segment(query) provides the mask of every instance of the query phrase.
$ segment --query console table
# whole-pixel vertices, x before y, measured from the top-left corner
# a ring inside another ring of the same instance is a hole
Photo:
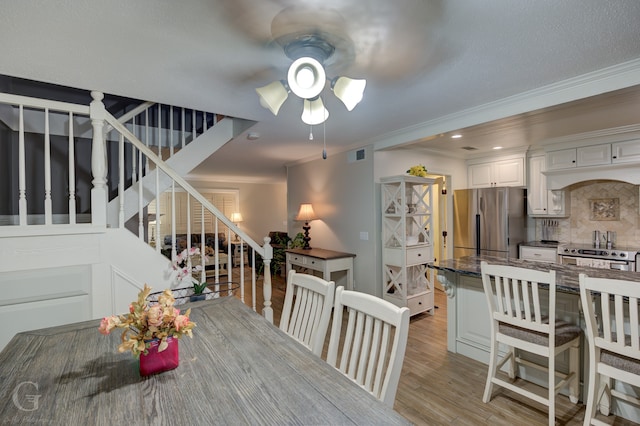
[[[293,265],[308,269],[322,272],[323,278],[328,281],[331,280],[331,272],[346,271],[347,275],[347,290],[354,290],[353,275],[353,261],[356,255],[351,253],[340,252],[318,248],[313,248],[309,249],[286,249],[286,270],[289,271]]]

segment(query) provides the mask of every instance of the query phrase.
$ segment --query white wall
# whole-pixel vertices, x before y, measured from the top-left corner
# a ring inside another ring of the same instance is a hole
[[[375,204],[372,151],[368,146],[365,150],[365,159],[349,163],[346,152],[328,156],[326,160],[320,159],[288,167],[288,190],[287,201],[289,226],[288,230],[290,237],[302,231],[303,223],[294,221],[301,203],[312,203],[315,212],[320,219],[311,222],[310,243],[311,247],[315,247],[357,254],[354,263],[355,290],[375,294],[378,286],[374,272],[375,256],[378,239],[376,235],[375,212],[377,208]],[[360,233],[368,233],[368,240],[360,240]],[[344,285],[343,280],[337,280],[336,285]]]
[[[302,231],[302,223],[293,221],[302,202],[312,203],[316,214],[322,219],[311,222],[311,246],[356,254],[354,277],[356,290],[381,296],[380,208],[379,203],[379,177],[404,174],[409,167],[416,164],[424,164],[431,173],[452,176],[450,190],[466,187],[466,166],[463,160],[458,160],[412,150],[401,150],[373,152],[371,147],[365,147],[365,159],[351,163],[347,161],[348,152],[330,156],[325,160],[320,159],[288,167],[287,192],[287,201],[289,226],[288,231],[291,236]],[[365,241],[360,239],[360,232],[367,232],[369,239]]]

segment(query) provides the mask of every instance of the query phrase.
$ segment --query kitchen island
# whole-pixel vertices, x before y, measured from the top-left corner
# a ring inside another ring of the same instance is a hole
[[[481,262],[512,266],[544,271],[555,270],[557,291],[556,306],[557,318],[579,325],[584,329],[584,320],[580,307],[579,282],[579,273],[585,273],[591,276],[638,281],[640,286],[640,273],[605,269],[600,269],[522,260],[501,258],[489,256],[468,256],[463,258],[444,260],[429,266],[437,271],[438,279],[445,289],[447,296],[447,347],[450,352],[458,353],[488,364],[490,349],[490,322],[488,309],[481,278]],[[587,378],[588,348],[584,337],[581,344],[582,350],[582,370],[581,385]],[[520,372],[520,376],[541,384],[546,383],[546,378],[529,369]],[[556,366],[560,370],[567,371],[568,359],[558,358]],[[640,418],[637,413],[624,413],[625,418]]]

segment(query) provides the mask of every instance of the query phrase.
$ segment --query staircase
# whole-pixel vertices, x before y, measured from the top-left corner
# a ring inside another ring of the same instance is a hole
[[[89,106],[0,93],[0,170],[4,170],[4,183],[0,185],[0,321],[6,325],[0,332],[0,351],[16,332],[97,318],[125,311],[146,282],[157,290],[181,286],[172,274],[171,261],[178,253],[176,223],[171,224],[171,247],[166,250],[148,238],[150,222],[154,222],[148,207],[153,201],[157,210],[163,194],[169,193],[172,201],[177,191],[187,192],[188,207],[201,212],[201,219],[186,223],[186,241],[192,241],[192,230],[198,230],[201,252],[205,251],[205,232],[226,232],[228,242],[237,234],[242,248],[247,247],[258,256],[251,256],[247,265],[243,257],[234,274],[239,277],[240,297],[244,300],[245,279],[252,284],[252,308],[256,310],[257,257],[264,261],[264,270],[268,271],[273,252],[267,236],[260,246],[181,177],[252,124],[243,120],[190,110],[144,103],[116,118],[106,110],[101,92],[92,92]],[[216,240],[209,270],[197,278],[213,285],[222,284],[220,271],[225,267],[230,271],[231,265],[222,265],[222,258],[231,259],[233,252],[223,253]],[[264,304],[261,312],[272,322],[270,275],[265,273],[263,282]],[[155,235],[160,235],[159,221],[155,221]],[[205,224],[205,213],[214,219]]]

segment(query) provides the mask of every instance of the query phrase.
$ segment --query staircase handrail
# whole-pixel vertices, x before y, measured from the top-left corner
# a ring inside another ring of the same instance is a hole
[[[82,105],[65,102],[29,97],[21,95],[10,94],[4,93],[0,93],[0,104],[23,105],[24,107],[28,107],[53,110],[56,111],[70,112],[77,114],[89,116],[90,112],[90,107],[87,105]]]
[[[109,113],[105,111],[105,121],[111,126],[148,158],[161,170],[184,189],[204,207],[216,216],[220,221],[244,240],[259,254],[265,259],[271,259],[271,253],[267,256],[266,250],[238,227],[189,183],[179,175],[150,149],[113,116]]]

